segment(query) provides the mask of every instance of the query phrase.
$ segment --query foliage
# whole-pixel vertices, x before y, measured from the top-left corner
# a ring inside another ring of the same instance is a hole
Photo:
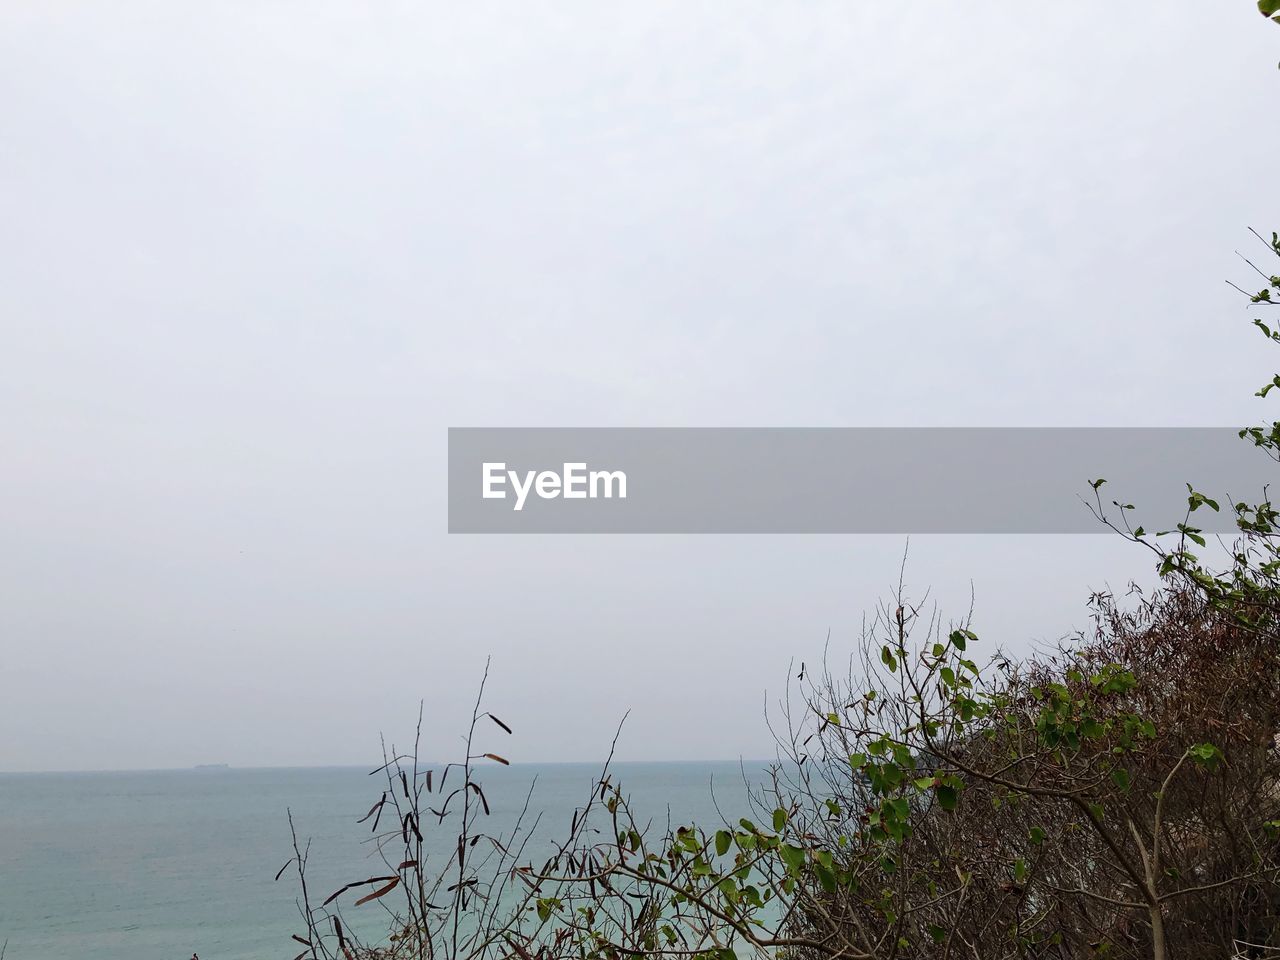
[[[1193,592],[1164,590],[1127,613],[1108,595],[1095,596],[1096,633],[1072,646],[1018,665],[995,653],[978,665],[975,634],[965,625],[948,629],[904,603],[881,608],[847,677],[838,680],[825,668],[800,683],[781,716],[778,759],[749,819],[709,826],[686,825],[651,836],[606,768],[553,856],[537,866],[476,826],[485,805],[450,812],[449,802],[475,794],[468,764],[450,793],[398,767],[370,816],[395,812],[394,828],[379,835],[389,872],[340,890],[318,910],[305,907],[304,957],[716,957],[776,953],[798,958],[972,956],[983,958],[1053,956],[1164,957],[1171,942],[1183,957],[1224,956],[1236,940],[1280,946],[1272,931],[1280,929],[1280,797],[1275,746],[1280,666],[1271,643]],[[431,826],[462,831],[450,860],[428,870],[418,835],[419,799],[432,796]],[[391,939],[372,951],[357,942],[341,911],[386,906],[395,891],[402,899],[387,910]],[[498,854],[490,863],[470,854],[481,843]]]

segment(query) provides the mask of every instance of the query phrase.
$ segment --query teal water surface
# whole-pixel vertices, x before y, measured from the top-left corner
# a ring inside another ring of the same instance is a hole
[[[381,794],[382,784],[357,767],[46,774],[0,774],[0,942],[9,939],[5,960],[187,960],[196,952],[202,960],[294,957],[289,936],[300,930],[293,877],[272,878],[292,854],[286,811],[291,808],[300,836],[312,838],[310,882],[321,898],[349,881],[382,872],[365,827],[355,823]],[[668,818],[711,825],[746,812],[742,767],[736,763],[621,763],[612,768],[637,809],[663,828]],[[545,853],[547,843],[566,832],[574,809],[582,804],[600,767],[587,764],[487,766],[479,778],[492,806],[491,830],[508,829],[533,784],[532,810],[543,815],[531,854]],[[445,830],[429,842],[441,852],[457,840]]]

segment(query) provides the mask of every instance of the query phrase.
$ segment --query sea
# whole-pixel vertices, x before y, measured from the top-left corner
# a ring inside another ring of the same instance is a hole
[[[387,781],[363,767],[270,769],[223,768],[137,772],[0,774],[0,941],[4,960],[225,960],[293,959],[300,949],[290,936],[301,931],[295,873],[274,877],[292,855],[289,811],[301,841],[310,843],[308,885],[318,900],[347,883],[385,872],[371,841],[370,823],[356,824],[381,795]],[[763,777],[764,763],[653,762],[612,764],[611,775],[629,797],[633,810],[657,829],[692,821],[710,828],[749,813],[747,786]],[[600,764],[489,764],[477,776],[492,809],[485,831],[506,833],[529,798],[529,810],[541,818],[528,854],[537,860],[564,834],[601,772]],[[441,856],[456,843],[456,828],[427,825],[427,847]]]

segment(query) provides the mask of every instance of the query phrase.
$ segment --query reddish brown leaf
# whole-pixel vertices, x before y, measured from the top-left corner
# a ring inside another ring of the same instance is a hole
[[[326,906],[348,890],[358,887],[384,882],[394,878],[391,876],[379,876],[360,881],[349,883],[333,893],[321,905]]]
[[[399,877],[394,877],[389,883],[356,901],[355,906],[359,906],[372,900],[380,898],[394,889],[399,883]]]
[[[380,800],[378,801],[371,807],[366,815],[356,822],[358,823],[362,823],[370,819],[375,813],[380,811],[382,805],[386,803],[387,796],[385,791],[384,791]]]

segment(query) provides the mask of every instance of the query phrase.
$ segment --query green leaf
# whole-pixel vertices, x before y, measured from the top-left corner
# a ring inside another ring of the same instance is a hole
[[[779,808],[774,811],[772,819],[773,825],[775,832],[780,832],[785,828],[788,818],[787,812],[783,809]]]
[[[939,785],[936,789],[936,795],[940,806],[946,811],[951,811],[955,810],[958,802],[958,792],[954,787],[947,785]]]
[[[826,893],[834,893],[837,885],[834,873],[826,867],[819,864],[814,867],[820,883]]]
[[[783,844],[779,851],[783,860],[790,870],[797,873],[802,869],[805,861],[805,853],[803,849],[789,844]]]
[[[721,829],[717,833],[715,839],[715,848],[718,856],[724,856],[729,850],[732,840],[732,835],[726,830]]]
[[[1202,743],[1192,747],[1188,752],[1194,761],[1205,766],[1213,766],[1224,758],[1220,749],[1210,743]]]

